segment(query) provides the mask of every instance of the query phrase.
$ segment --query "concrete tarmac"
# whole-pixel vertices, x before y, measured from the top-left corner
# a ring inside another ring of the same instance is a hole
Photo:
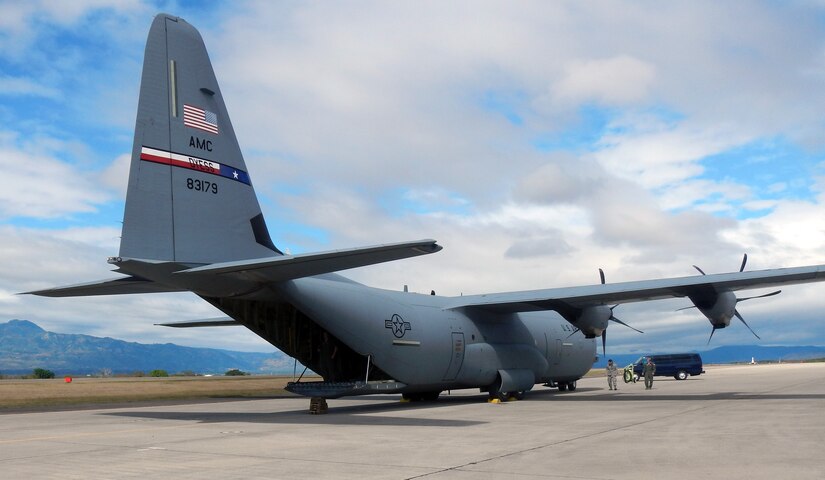
[[[542,479],[825,479],[825,363],[709,367],[707,374],[682,381],[657,377],[652,391],[645,391],[643,384],[619,384],[619,391],[608,391],[606,378],[584,378],[573,393],[538,386],[521,401],[490,405],[477,390],[453,392],[434,403],[399,403],[399,396],[369,396],[329,401],[328,415],[308,415],[309,398],[286,398],[7,414],[0,415],[0,473],[7,479],[121,479],[125,478],[260,479],[480,479],[495,478]]]

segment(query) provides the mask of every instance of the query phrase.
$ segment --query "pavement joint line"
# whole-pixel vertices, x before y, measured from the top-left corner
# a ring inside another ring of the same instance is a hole
[[[737,399],[732,397],[730,398],[721,398],[700,406],[694,408],[690,408],[678,413],[659,416],[654,418],[605,430],[577,436],[551,443],[540,445],[487,458],[459,465],[446,468],[412,477],[406,477],[405,480],[411,480],[452,471],[475,471],[467,468],[471,466],[520,454],[539,450],[545,448],[556,446],[604,434],[636,427],[661,420],[665,418],[671,418],[696,412],[723,405]],[[809,384],[814,383],[812,380],[791,385],[785,385],[756,393],[756,395],[763,395],[773,393],[777,391]],[[587,478],[585,477],[557,477],[560,478]],[[655,400],[654,396],[651,400]]]
[[[405,480],[411,480],[441,473],[452,471],[459,471],[466,467],[480,464],[516,455],[535,451],[554,446],[565,444],[615,431],[621,430],[638,426],[661,420],[663,418],[672,418],[674,415],[665,415],[654,418],[605,430],[593,432],[545,444],[535,446],[494,456],[459,465],[420,475],[411,477],[406,477]],[[687,412],[681,412],[680,415]]]

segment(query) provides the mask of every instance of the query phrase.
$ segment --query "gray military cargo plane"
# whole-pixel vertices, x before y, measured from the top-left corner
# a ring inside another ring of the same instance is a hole
[[[153,19],[146,46],[120,249],[109,261],[124,277],[28,293],[57,297],[191,291],[223,312],[229,317],[165,325],[183,327],[242,325],[321,375],[324,382],[293,382],[288,389],[308,396],[329,398],[374,393],[400,393],[410,399],[433,399],[447,389],[479,388],[493,397],[524,393],[540,382],[569,391],[591,367],[596,355],[596,336],[605,340],[609,321],[618,322],[610,305],[685,296],[709,319],[714,330],[727,327],[734,316],[740,319],[736,290],[825,280],[825,265],[746,272],[729,273],[610,284],[588,286],[450,297],[374,289],[338,275],[338,271],[438,252],[442,248],[433,239],[297,255],[285,255],[272,242],[200,32],[180,18],[162,14]]]

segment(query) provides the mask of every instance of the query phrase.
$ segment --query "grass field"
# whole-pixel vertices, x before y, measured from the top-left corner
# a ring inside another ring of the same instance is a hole
[[[233,398],[257,398],[291,396],[284,388],[288,382],[292,380],[292,376],[240,376],[234,377],[219,376],[215,377],[175,377],[73,378],[71,383],[65,382],[64,378],[48,379],[0,379],[0,413],[4,410],[33,409],[69,406],[84,406],[165,400],[187,400]],[[586,376],[597,376],[604,375],[603,369],[593,369]],[[304,377],[303,381],[318,381],[318,377]]]
[[[291,376],[247,376],[243,377],[168,377],[164,378],[146,377],[122,378],[76,378],[69,384],[63,378],[43,380],[35,379],[0,379],[0,409],[19,409],[64,406],[75,406],[144,401],[222,398],[244,398],[284,396],[292,395],[283,389],[292,378]],[[318,380],[304,377],[304,380]]]

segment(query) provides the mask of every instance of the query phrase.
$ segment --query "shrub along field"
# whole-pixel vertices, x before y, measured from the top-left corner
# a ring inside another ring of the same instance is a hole
[[[73,378],[69,384],[64,378],[46,379],[0,379],[0,409],[18,409],[69,406],[90,406],[115,403],[163,400],[188,400],[230,398],[260,398],[284,396],[292,396],[283,389],[293,377],[271,376],[218,376],[214,377],[177,377]],[[304,377],[304,382],[318,379]]]

